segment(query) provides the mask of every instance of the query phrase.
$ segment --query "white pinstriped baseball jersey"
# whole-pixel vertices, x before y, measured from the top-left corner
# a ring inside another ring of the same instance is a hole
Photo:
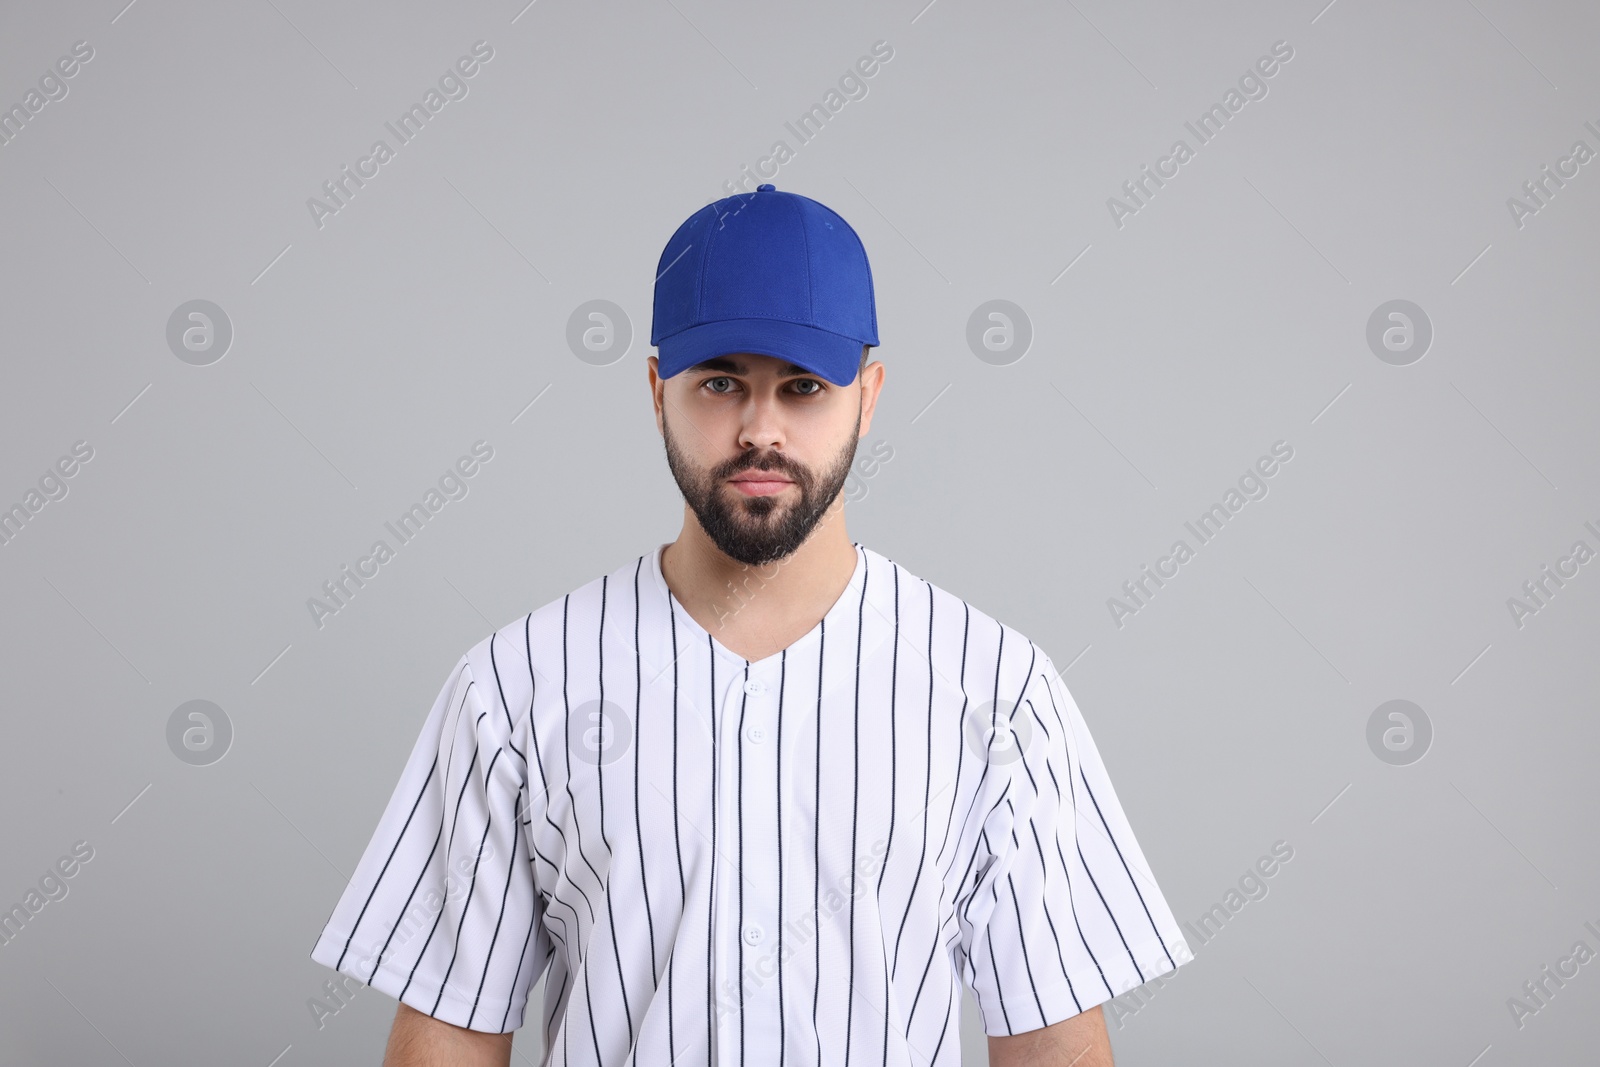
[[[1016,1034],[1067,1018],[1192,959],[1132,832],[1082,717],[1048,657],[1026,637],[857,542],[857,567],[846,590],[812,630],[782,651],[753,662],[728,650],[684,611],[661,577],[661,546],[494,632],[457,660],[434,703],[375,832],[311,956],[445,1022],[493,1033],[521,1027],[531,986],[548,970],[542,1024],[550,1065],[620,1066],[817,1064],[958,1065],[960,984],[972,987],[987,1034]]]

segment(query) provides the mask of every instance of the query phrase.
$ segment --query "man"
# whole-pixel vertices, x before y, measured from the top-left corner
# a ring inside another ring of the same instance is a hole
[[[697,210],[671,237],[658,264],[649,373],[658,429],[686,507],[679,536],[500,629],[463,654],[445,681],[380,823],[311,956],[400,1000],[385,1064],[506,1064],[533,984],[548,971],[541,1022],[550,1064],[599,1066],[958,1064],[961,988],[974,990],[993,1064],[1107,1067],[1112,1059],[1099,1004],[1192,958],[1129,826],[1081,715],[1048,656],[1023,635],[847,536],[841,490],[883,387],[870,269],[859,238],[840,216],[815,201],[765,186]]]

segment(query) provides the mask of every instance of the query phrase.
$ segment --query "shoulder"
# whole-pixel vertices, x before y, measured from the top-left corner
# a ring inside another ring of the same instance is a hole
[[[526,718],[541,687],[552,681],[558,685],[565,674],[563,661],[568,649],[594,634],[607,611],[634,602],[634,583],[648,581],[651,573],[646,555],[632,557],[605,575],[597,576],[483,636],[462,655],[466,668],[487,699],[486,706],[500,710],[507,721]]]
[[[868,557],[869,579],[875,600],[891,605],[901,644],[912,644],[911,654],[925,657],[932,665],[935,679],[977,701],[1018,697],[1030,684],[1039,684],[1041,675],[1054,669],[1047,654],[1030,636],[988,613],[958,593],[941,586],[891,558],[863,545]]]

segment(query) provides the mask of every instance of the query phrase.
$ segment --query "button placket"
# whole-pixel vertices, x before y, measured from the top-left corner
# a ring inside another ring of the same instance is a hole
[[[744,984],[745,1025],[774,1030],[779,1026],[776,975],[781,963],[777,958],[778,895],[782,890],[779,880],[777,836],[782,832],[778,822],[777,710],[779,691],[776,665],[749,674],[734,691],[733,715],[743,717],[743,729],[735,733],[741,747],[736,759],[742,760],[744,841],[742,914],[737,899],[733,903],[729,932],[735,939],[730,962]],[[743,971],[737,971],[742,953]]]
[[[739,984],[744,980],[740,970],[741,941],[744,932],[740,925],[739,906],[740,884],[743,874],[739,862],[739,760],[745,759],[746,786],[750,772],[749,761],[741,751],[740,716],[747,711],[746,701],[750,701],[743,667],[732,667],[729,680],[723,687],[716,722],[718,757],[718,855],[714,858],[719,870],[715,905],[716,927],[713,938],[714,977],[718,998],[726,1003],[726,1009],[717,1011],[719,1043],[734,1040],[738,1027]],[[752,841],[747,829],[744,847],[749,848]],[[746,911],[749,905],[749,893],[746,887]]]

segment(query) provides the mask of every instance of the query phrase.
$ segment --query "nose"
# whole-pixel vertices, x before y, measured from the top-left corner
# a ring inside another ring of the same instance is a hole
[[[777,401],[755,396],[746,405],[740,435],[740,446],[747,448],[752,448],[762,451],[781,450],[785,437],[779,418]]]

